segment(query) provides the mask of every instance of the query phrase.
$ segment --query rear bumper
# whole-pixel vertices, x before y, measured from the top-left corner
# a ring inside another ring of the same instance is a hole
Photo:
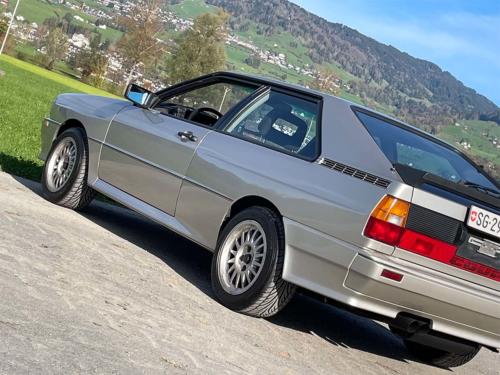
[[[393,262],[382,259],[372,258],[358,254],[350,267],[345,280],[344,287],[355,293],[362,306],[367,301],[378,303],[395,312],[406,312],[432,320],[432,329],[436,331],[459,337],[491,347],[500,348],[500,296],[495,292],[458,282],[404,261]],[[403,279],[399,282],[381,277],[381,273],[385,268],[403,275]]]
[[[431,320],[433,330],[495,348],[500,348],[500,292],[453,277],[380,252],[365,250],[324,234],[285,218],[286,246],[284,271],[283,276],[285,280],[341,303],[391,319],[395,319],[399,313],[407,313]],[[380,276],[384,269],[402,274],[404,278],[399,282]]]

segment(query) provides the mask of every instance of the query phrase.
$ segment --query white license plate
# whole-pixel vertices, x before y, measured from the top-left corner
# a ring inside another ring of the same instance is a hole
[[[495,237],[500,239],[500,215],[496,214],[475,206],[471,206],[468,217],[467,224],[470,227],[478,230],[482,232],[487,233]]]

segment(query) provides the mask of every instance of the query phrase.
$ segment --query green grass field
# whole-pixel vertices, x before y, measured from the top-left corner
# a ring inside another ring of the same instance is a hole
[[[172,6],[172,10],[181,17],[186,18],[195,18],[199,15],[209,12],[217,12],[218,8],[207,4],[202,0],[185,0],[177,4]]]
[[[0,170],[20,176],[38,180],[41,175],[42,162],[37,159],[40,147],[40,125],[43,118],[49,113],[51,104],[57,95],[61,93],[75,92],[111,96],[111,94],[84,84],[78,81],[60,74],[48,71],[44,69],[2,54],[0,58],[0,70],[4,71],[5,75],[0,77]]]

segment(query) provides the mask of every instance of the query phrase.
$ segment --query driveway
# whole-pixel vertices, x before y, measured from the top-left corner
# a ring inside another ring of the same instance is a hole
[[[242,373],[265,374],[447,374],[451,372],[417,362],[407,354],[402,343],[381,324],[320,303],[305,296],[297,296],[281,314],[269,320],[251,318],[231,312],[215,302],[209,279],[211,254],[159,226],[125,209],[96,201],[85,213],[78,213],[52,205],[40,198],[38,184],[0,172],[0,374],[52,373],[149,374],[173,373],[206,374]],[[500,356],[483,349],[472,363],[451,371],[458,374],[500,374]]]

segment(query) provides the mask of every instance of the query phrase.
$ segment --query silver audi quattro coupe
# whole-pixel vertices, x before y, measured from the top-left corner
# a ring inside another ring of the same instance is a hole
[[[84,209],[98,192],[142,214],[214,253],[211,272],[213,290],[218,300],[230,309],[256,317],[269,317],[279,312],[291,299],[298,288],[331,303],[335,303],[388,324],[393,333],[403,338],[409,352],[422,360],[440,367],[460,366],[473,358],[482,347],[496,351],[500,346],[500,191],[499,184],[457,149],[409,125],[344,100],[291,84],[234,73],[214,73],[153,93],[132,83],[125,94],[128,101],[80,94],[62,94],[55,100],[49,117],[43,121],[41,159],[46,161],[42,181],[43,196],[51,202],[76,210]]]

